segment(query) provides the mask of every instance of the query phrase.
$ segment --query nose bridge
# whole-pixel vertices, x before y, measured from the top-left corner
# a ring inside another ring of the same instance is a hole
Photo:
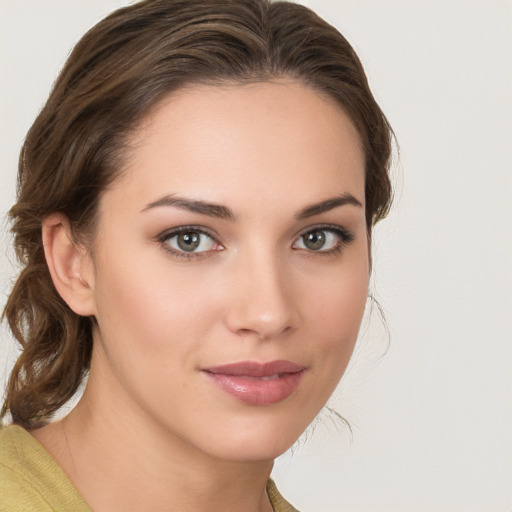
[[[291,276],[287,268],[286,262],[279,258],[277,251],[260,248],[248,254],[238,256],[232,283],[233,291],[227,317],[229,329],[242,334],[255,334],[261,339],[274,338],[285,332],[292,331],[298,326],[299,316],[290,282]]]

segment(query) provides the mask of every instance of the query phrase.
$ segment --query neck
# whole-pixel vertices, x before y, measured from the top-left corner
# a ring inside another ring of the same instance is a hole
[[[144,511],[148,510],[171,511],[179,510],[216,512],[234,510],[243,510],[247,512],[271,512],[272,508],[266,493],[266,486],[273,464],[273,460],[253,461],[225,461],[199,450],[162,427],[147,420],[133,405],[129,406],[120,399],[115,406],[105,398],[105,388],[100,394],[95,388],[94,379],[90,379],[81,401],[65,419],[42,429],[34,434],[56,459],[90,507],[96,511],[119,510]]]

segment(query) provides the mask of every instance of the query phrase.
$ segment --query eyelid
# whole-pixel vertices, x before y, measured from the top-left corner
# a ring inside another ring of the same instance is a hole
[[[340,243],[335,247],[331,249],[314,251],[315,250],[306,250],[307,252],[327,255],[340,250],[344,246],[351,243],[355,237],[352,231],[340,225],[332,224],[317,224],[306,227],[297,234],[295,235],[293,245],[295,245],[300,238],[306,234],[313,231],[329,231],[336,234],[340,239]]]
[[[339,234],[348,241],[352,241],[354,238],[354,234],[348,229],[342,226],[337,224],[322,223],[320,224],[314,224],[301,229],[294,237],[296,240],[300,237],[309,232],[317,230],[323,230],[335,232]]]
[[[178,259],[190,261],[209,257],[211,253],[224,250],[224,246],[219,240],[220,237],[212,230],[203,226],[195,225],[183,225],[168,229],[159,234],[156,238],[156,240],[166,252]],[[344,246],[350,243],[354,240],[354,236],[352,232],[343,226],[335,224],[314,224],[301,229],[293,238],[292,248],[302,236],[313,231],[330,231],[339,237],[339,244],[330,249],[317,251],[299,248],[295,248],[312,254],[327,255],[340,251]],[[169,239],[182,233],[182,232],[192,231],[207,235],[221,248],[213,250],[196,252],[179,251],[167,244],[166,243]]]
[[[206,235],[210,237],[219,243],[218,236],[215,232],[210,229],[203,226],[197,225],[182,225],[167,229],[155,237],[159,240],[164,240],[183,232],[189,231],[193,231],[201,233]]]
[[[187,261],[201,259],[208,257],[210,253],[219,251],[225,249],[219,240],[218,235],[208,228],[203,226],[191,225],[183,225],[173,228],[167,229],[159,234],[156,238],[157,243],[169,254],[178,259]],[[196,232],[207,236],[213,240],[220,248],[214,250],[194,252],[180,251],[167,244],[166,241],[184,232]]]

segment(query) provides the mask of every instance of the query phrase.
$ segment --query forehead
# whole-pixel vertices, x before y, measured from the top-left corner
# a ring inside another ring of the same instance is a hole
[[[131,151],[127,159],[121,186],[136,190],[138,195],[149,199],[157,193],[174,193],[189,196],[205,196],[218,202],[232,202],[234,190],[242,205],[249,197],[253,203],[260,198],[281,200],[282,194],[292,195],[302,202],[313,202],[323,195],[330,197],[335,193],[351,192],[364,204],[364,158],[359,135],[350,119],[336,103],[325,95],[298,82],[280,81],[233,85],[188,87],[172,94],[164,100],[146,117],[131,138]]]

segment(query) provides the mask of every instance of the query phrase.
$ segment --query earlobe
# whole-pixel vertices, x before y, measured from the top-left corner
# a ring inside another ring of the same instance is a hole
[[[93,290],[93,276],[89,254],[84,247],[76,243],[72,235],[70,225],[66,216],[59,213],[54,213],[45,218],[42,223],[42,238],[45,256],[52,280],[57,291],[62,298],[75,313],[82,316],[91,316],[95,314]]]

